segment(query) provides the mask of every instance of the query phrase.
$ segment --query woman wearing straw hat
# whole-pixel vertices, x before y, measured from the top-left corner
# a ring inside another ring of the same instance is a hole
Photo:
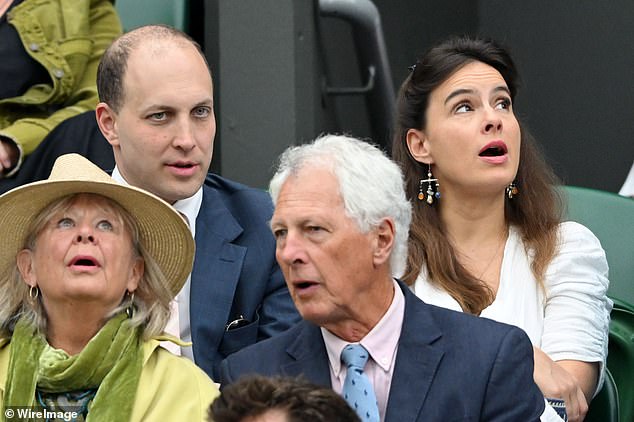
[[[1,414],[8,420],[37,418],[37,414],[81,421],[140,421],[205,420],[206,409],[218,392],[212,381],[189,360],[175,356],[158,345],[169,316],[169,302],[180,289],[191,269],[194,251],[194,243],[187,225],[174,209],[153,195],[134,187],[119,185],[97,167],[77,154],[68,154],[57,159],[49,179],[19,187],[0,197],[0,231],[3,245],[0,251],[0,380]]]

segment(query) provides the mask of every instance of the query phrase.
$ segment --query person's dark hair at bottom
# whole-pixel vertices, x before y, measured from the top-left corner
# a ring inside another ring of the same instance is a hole
[[[344,422],[360,422],[357,415],[340,396],[331,389],[308,382],[302,378],[280,377],[267,377],[255,375],[242,378],[223,389],[221,395],[210,405],[209,414],[210,421],[217,422],[325,422],[339,421]]]

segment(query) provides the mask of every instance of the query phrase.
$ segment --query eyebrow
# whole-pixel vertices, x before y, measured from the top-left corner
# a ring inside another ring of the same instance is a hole
[[[467,94],[474,94],[476,90],[470,89],[461,88],[454,91],[450,93],[447,97],[444,102],[444,104],[446,104],[453,98],[460,95]],[[493,89],[494,93],[502,91],[510,95],[510,91],[509,90],[506,86],[500,85]]]
[[[157,110],[172,111],[177,110],[175,106],[165,104],[155,103],[145,107],[146,112],[152,110]],[[205,99],[198,102],[193,105],[192,109],[203,106],[213,107],[213,98],[208,98],[210,99]]]
[[[201,101],[194,105],[194,109],[195,107],[206,106],[213,106],[213,98],[208,98],[210,99],[205,99]]]

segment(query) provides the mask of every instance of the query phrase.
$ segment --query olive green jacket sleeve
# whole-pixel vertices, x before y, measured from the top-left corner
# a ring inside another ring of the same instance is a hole
[[[98,64],[104,51],[122,31],[120,21],[112,2],[108,0],[26,0],[8,13],[8,22],[17,29],[25,49],[33,58],[47,69],[51,79],[51,83],[34,85],[21,96],[0,100],[0,135],[15,141],[20,151],[20,161],[34,150],[51,130],[64,120],[95,108],[98,101],[96,78]]]

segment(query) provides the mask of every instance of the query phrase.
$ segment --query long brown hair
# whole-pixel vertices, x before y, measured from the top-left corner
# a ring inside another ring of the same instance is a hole
[[[466,37],[452,37],[433,47],[419,59],[402,85],[398,96],[392,150],[393,157],[401,166],[404,174],[408,198],[413,204],[413,216],[409,239],[409,249],[406,272],[402,279],[411,286],[425,264],[430,280],[456,299],[466,313],[478,314],[493,301],[494,295],[487,285],[468,271],[459,261],[455,251],[448,238],[437,208],[417,199],[419,181],[427,169],[412,157],[407,146],[406,136],[409,129],[424,129],[426,125],[426,112],[431,92],[467,63],[478,61],[490,65],[502,75],[514,100],[518,86],[518,74],[512,59],[507,51],[492,40]],[[519,229],[526,248],[532,255],[531,269],[542,289],[545,270],[556,252],[558,239],[557,228],[561,218],[561,199],[556,188],[558,182],[552,170],[546,163],[534,140],[520,122],[521,134],[520,161],[515,182],[521,194],[506,202],[505,211],[506,223]]]

